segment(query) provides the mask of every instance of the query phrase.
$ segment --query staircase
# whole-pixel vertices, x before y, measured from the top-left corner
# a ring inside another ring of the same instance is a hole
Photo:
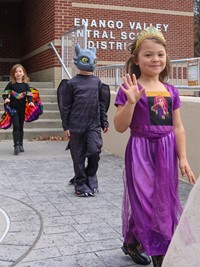
[[[24,138],[29,140],[39,138],[45,139],[57,137],[64,137],[64,132],[63,130],[57,103],[56,87],[55,89],[52,82],[29,82],[30,86],[35,88],[39,90],[40,95],[43,105],[43,113],[38,120],[28,123],[24,122]],[[5,140],[12,139],[12,126],[6,130],[0,129],[0,141]],[[3,90],[8,82],[0,82],[0,118],[4,112],[3,107],[3,100],[1,96]]]

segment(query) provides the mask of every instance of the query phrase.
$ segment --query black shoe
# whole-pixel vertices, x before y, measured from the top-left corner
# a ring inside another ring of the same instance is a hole
[[[19,145],[15,145],[14,148],[14,155],[18,155],[20,152],[20,150]]]
[[[91,196],[94,197],[94,195],[92,191],[91,192],[90,188],[85,184],[81,185],[75,185],[75,195],[79,196],[80,197],[87,197]]]
[[[121,248],[125,255],[129,255],[136,264],[144,265],[148,265],[152,262],[151,261],[150,257],[143,252],[140,251],[140,246],[138,243],[137,245],[133,244],[127,244],[125,242]]]
[[[164,257],[163,255],[158,255],[160,256],[152,256],[152,260],[153,264],[154,267],[161,267],[162,265],[162,264]]]
[[[19,147],[20,152],[24,152],[24,149],[22,144],[20,144]]]
[[[85,192],[75,191],[75,195],[79,197],[87,197],[91,196],[94,197],[94,194],[91,192],[87,193]]]
[[[96,193],[99,192],[98,189],[98,183],[97,176],[95,175],[93,176],[87,176],[87,186],[88,186],[94,195]]]
[[[98,188],[91,188],[92,193],[94,194],[99,192]]]

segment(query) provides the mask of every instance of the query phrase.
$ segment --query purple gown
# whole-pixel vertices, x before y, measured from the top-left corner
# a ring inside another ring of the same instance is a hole
[[[181,106],[178,90],[171,85],[165,83],[166,92],[147,91],[136,105],[130,128],[130,137],[126,147],[125,160],[124,183],[124,190],[122,214],[122,231],[125,243],[133,243],[136,238],[141,244],[143,249],[147,254],[152,256],[159,255],[164,255],[166,252],[182,211],[178,195],[178,173],[176,144],[173,129],[173,125],[172,112]],[[124,105],[127,100],[126,96],[120,88],[115,99],[115,105]],[[139,85],[139,91],[142,86]]]

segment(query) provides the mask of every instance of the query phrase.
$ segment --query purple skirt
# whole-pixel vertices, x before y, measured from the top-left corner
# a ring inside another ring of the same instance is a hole
[[[131,244],[136,238],[141,244],[143,249],[147,254],[152,256],[159,255],[164,255],[166,252],[179,219],[182,212],[182,208],[178,196],[178,173],[177,158],[175,138],[173,131],[173,127],[169,126],[145,126],[140,128],[132,129],[130,138],[127,145],[125,157],[124,190],[122,217],[122,229],[124,241]]]

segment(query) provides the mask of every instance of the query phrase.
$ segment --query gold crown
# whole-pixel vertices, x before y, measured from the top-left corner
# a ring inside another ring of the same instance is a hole
[[[137,38],[136,44],[136,48],[138,48],[142,41],[149,38],[156,38],[161,40],[165,42],[165,39],[162,33],[156,28],[152,26],[151,26],[147,28],[140,33]]]

